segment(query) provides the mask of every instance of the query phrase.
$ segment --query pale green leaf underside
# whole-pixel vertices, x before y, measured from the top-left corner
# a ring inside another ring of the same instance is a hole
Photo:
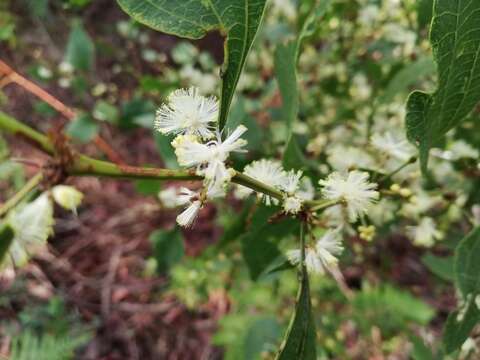
[[[123,10],[136,20],[158,31],[190,39],[200,39],[212,30],[218,30],[227,36],[225,51],[225,60],[222,72],[222,93],[219,119],[220,129],[225,125],[232,98],[247,56],[256,34],[265,8],[266,0],[128,0],[117,0]]]
[[[416,91],[411,94],[407,103],[407,113],[406,122],[408,139],[419,146],[422,169],[426,171],[429,149],[451,129],[458,125],[472,110],[480,100],[480,0],[435,0],[430,37],[433,50],[434,59],[437,65],[438,79],[438,89],[432,94]]]

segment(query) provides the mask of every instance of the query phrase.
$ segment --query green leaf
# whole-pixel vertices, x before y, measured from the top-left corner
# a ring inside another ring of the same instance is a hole
[[[379,99],[379,103],[390,103],[396,95],[407,91],[409,87],[413,85],[421,79],[434,74],[436,69],[434,61],[431,57],[425,57],[405,66],[402,70],[398,71],[388,84],[382,95]]]
[[[87,71],[93,69],[95,47],[89,36],[84,29],[80,21],[74,21],[72,27],[67,44],[66,55],[66,62],[70,63],[76,70]]]
[[[260,235],[260,233],[250,232],[241,237],[242,245],[242,253],[248,267],[251,279],[255,281],[259,278],[262,273],[267,269],[270,264],[278,258],[281,254],[277,246],[273,242],[268,240],[265,236]]]
[[[454,282],[455,278],[454,271],[454,256],[446,257],[439,257],[429,253],[421,258],[423,264],[427,266],[430,271],[437,276],[442,279],[449,282]]]
[[[299,223],[297,219],[288,218],[274,223],[269,222],[270,218],[278,213],[280,209],[274,206],[268,206],[260,204],[248,221],[250,225],[248,229],[249,231],[241,237],[242,249],[243,256],[247,264],[252,280],[257,280],[260,276],[268,271],[281,255],[280,251],[276,245],[277,241],[297,232],[299,228]]]
[[[181,231],[177,228],[170,231],[159,230],[155,231],[151,234],[149,239],[153,246],[154,250],[154,255],[157,262],[157,268],[160,273],[166,272],[183,258],[184,252],[183,237]]]
[[[419,338],[417,337],[413,337],[409,340],[413,343],[413,348],[411,353],[410,355],[413,360],[435,360],[435,357],[431,349],[427,347],[423,341]]]
[[[296,65],[297,50],[298,42],[296,41],[290,41],[287,43],[278,45],[275,51],[274,59],[275,73],[278,83],[282,99],[282,111],[283,119],[286,124],[287,132],[286,136],[287,142],[291,135],[293,125],[297,118],[299,106],[299,100],[297,80]]]
[[[178,169],[179,167],[176,156],[174,150],[171,144],[173,137],[168,136],[155,132],[154,137],[155,143],[159,153],[166,167],[170,169]]]
[[[448,318],[444,330],[443,341],[446,353],[450,353],[460,348],[467,339],[475,325],[480,321],[480,312],[477,307],[474,297],[470,297],[469,301],[465,304],[464,308],[451,313]]]
[[[480,36],[480,1],[452,0],[435,0],[430,37],[433,50],[434,59],[437,65],[439,83],[436,91],[432,94],[416,91],[409,96],[407,103],[406,125],[408,139],[419,147],[422,171],[426,172],[427,168],[429,150],[451,129],[455,127],[469,114],[480,99]]]
[[[308,276],[305,268],[303,265],[300,276],[300,286],[297,297],[297,301],[294,314],[291,319],[289,327],[284,341],[276,358],[276,360],[316,360],[316,335],[315,326],[312,314]]]
[[[92,115],[95,118],[100,121],[104,121],[115,124],[118,123],[119,116],[119,112],[117,108],[111,104],[103,100],[100,100],[96,102]]]
[[[224,232],[220,238],[217,247],[221,249],[228,244],[236,240],[245,233],[247,227],[247,223],[248,217],[251,211],[254,198],[251,197],[245,201],[244,206],[241,213],[234,217],[234,219],[230,222],[228,226],[224,227]]]
[[[281,329],[277,319],[270,317],[265,317],[257,320],[249,327],[246,333],[246,337],[244,343],[244,359],[260,359],[263,352],[268,352],[275,348],[277,342],[281,335]]]
[[[0,264],[2,263],[8,251],[13,240],[15,235],[13,230],[10,225],[4,224],[0,226]]]
[[[455,274],[457,285],[461,291],[464,297],[466,297],[471,294],[474,296],[480,293],[480,261],[478,261],[480,254],[480,227],[477,227],[461,241],[456,250],[455,259]]]
[[[313,35],[317,29],[320,23],[321,18],[325,15],[331,3],[331,0],[322,0],[318,1],[314,1],[313,7],[304,22],[298,38],[297,45],[297,50],[296,59],[298,60],[300,53],[300,49],[302,44],[305,39]]]
[[[186,1],[170,0],[117,0],[124,11],[137,21],[159,31],[191,39],[199,39],[205,36],[209,31],[218,30],[227,37],[225,48],[225,61],[221,72],[222,82],[222,92],[219,119],[220,130],[225,126],[230,106],[243,66],[256,34],[265,8],[266,0],[190,0]]]
[[[289,139],[283,155],[283,159],[282,161],[283,167],[287,170],[295,169],[296,170],[305,170],[309,168],[308,161],[304,155],[299,145],[296,137],[293,134]]]
[[[68,125],[66,129],[66,133],[73,138],[83,143],[87,143],[91,141],[98,134],[99,128],[98,124],[94,121],[86,114],[80,114],[72,121]]]

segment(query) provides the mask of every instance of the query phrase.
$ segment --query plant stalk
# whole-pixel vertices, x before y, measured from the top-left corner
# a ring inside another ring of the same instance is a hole
[[[195,174],[194,170],[177,170],[146,167],[139,167],[117,164],[92,158],[82,154],[76,154],[72,163],[65,169],[68,174],[72,176],[91,176],[130,179],[180,180],[181,181],[202,180],[203,178]],[[48,137],[41,133],[20,122],[14,118],[0,111],[0,129],[11,134],[25,139],[44,152],[52,156],[55,156],[55,149],[53,144]],[[279,200],[282,200],[284,196],[282,192],[270,186],[248,176],[240,172],[236,172],[231,181],[237,184],[245,186],[253,190],[270,196]],[[322,210],[336,204],[336,202],[321,200],[305,201],[305,206],[314,211]]]

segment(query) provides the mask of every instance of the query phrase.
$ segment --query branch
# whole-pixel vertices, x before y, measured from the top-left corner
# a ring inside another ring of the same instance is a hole
[[[14,83],[20,86],[52,107],[69,120],[73,120],[76,116],[74,111],[62,102],[34,83],[21,75],[14,70],[0,59],[0,74],[5,74],[5,79],[0,84],[0,88],[9,84],[10,83]],[[123,160],[121,158],[104,139],[97,135],[93,140],[95,144],[101,151],[105,153],[110,160],[119,164],[123,164]]]
[[[69,176],[91,176],[130,179],[178,180],[183,181],[194,180],[201,181],[203,177],[196,175],[194,170],[176,170],[146,167],[139,167],[115,164],[110,162],[95,159],[82,154],[75,154],[73,161],[65,170]],[[22,137],[44,152],[52,156],[56,156],[54,146],[50,140],[44,135],[40,133],[10,116],[0,111],[0,129],[14,135]],[[253,190],[270,196],[277,199],[282,200],[284,196],[283,193],[275,188],[263,183],[240,172],[236,172],[232,179],[234,183],[245,186]],[[336,203],[323,200],[314,200],[305,202],[306,206],[315,211],[319,211],[336,204]]]
[[[23,188],[18,191],[15,195],[3,204],[0,208],[0,217],[4,216],[9,211],[15,207],[33,190],[39,185],[43,178],[42,172],[38,173],[27,182]]]

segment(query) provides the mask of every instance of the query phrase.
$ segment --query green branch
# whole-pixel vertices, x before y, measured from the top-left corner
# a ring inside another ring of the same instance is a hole
[[[98,160],[81,154],[76,154],[72,164],[64,170],[71,176],[91,176],[130,179],[149,179],[186,181],[191,180],[202,180],[203,178],[195,174],[194,170],[178,170],[118,165],[110,162]],[[3,130],[13,135],[20,136],[40,149],[50,155],[55,156],[55,149],[53,144],[48,137],[0,111],[0,130]],[[282,200],[284,196],[282,192],[270,186],[237,171],[232,179],[234,183],[245,186],[253,190],[270,196],[277,199]],[[322,210],[327,207],[336,204],[329,202],[327,203],[323,200],[305,201],[307,207],[316,210]]]
[[[24,198],[40,184],[43,178],[43,174],[40,172],[33,177],[11,198],[4,203],[0,208],[0,217],[1,217],[8,213],[12,209],[16,207]]]

